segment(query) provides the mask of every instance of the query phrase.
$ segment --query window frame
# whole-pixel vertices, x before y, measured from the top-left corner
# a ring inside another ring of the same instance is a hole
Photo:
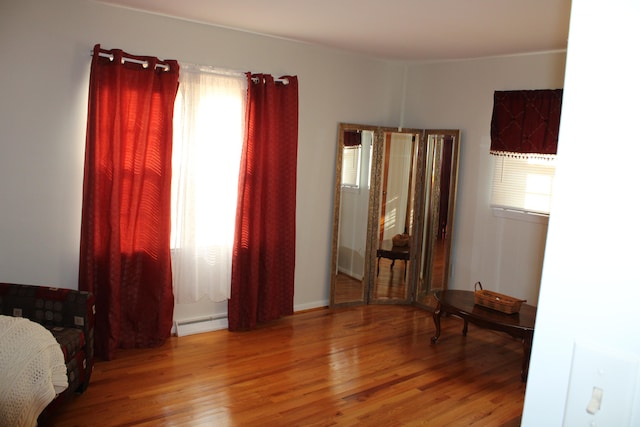
[[[358,145],[356,146],[347,146],[343,147],[342,160],[341,187],[344,189],[351,189],[356,190],[360,189],[361,183],[360,184],[361,179],[362,145]],[[345,183],[345,174],[346,170],[352,171],[349,173],[355,178],[353,182]],[[354,163],[355,167],[345,168],[345,164],[349,159]],[[358,154],[351,156],[346,155],[354,151]]]

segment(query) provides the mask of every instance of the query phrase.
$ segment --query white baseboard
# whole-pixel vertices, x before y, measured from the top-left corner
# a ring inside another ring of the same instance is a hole
[[[214,331],[228,328],[228,320],[225,316],[224,318],[211,318],[197,319],[186,321],[183,320],[174,322],[173,333],[178,336],[185,336],[194,334]]]
[[[323,301],[319,301],[303,304],[299,304],[294,306],[294,312],[307,310],[317,308],[327,307],[329,304],[329,300],[321,300]]]
[[[183,319],[175,321],[171,332],[178,337],[220,330],[228,328],[228,319],[225,314],[221,316],[219,314],[215,317],[206,317],[187,319]],[[327,307],[329,303],[328,299],[294,306],[294,312],[307,310],[317,308]]]

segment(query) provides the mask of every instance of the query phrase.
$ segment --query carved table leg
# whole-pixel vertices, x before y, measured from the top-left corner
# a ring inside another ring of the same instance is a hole
[[[439,337],[441,332],[440,319],[442,312],[441,305],[442,304],[438,303],[437,307],[433,314],[433,318],[436,329],[436,333],[435,334],[431,339],[432,343],[436,343]]]
[[[521,371],[521,378],[523,382],[526,382],[528,375],[529,366],[532,347],[532,342],[533,336],[526,336],[522,339],[524,352]]]
[[[468,328],[468,322],[465,318],[464,320],[464,324],[462,332],[463,336],[467,336]]]

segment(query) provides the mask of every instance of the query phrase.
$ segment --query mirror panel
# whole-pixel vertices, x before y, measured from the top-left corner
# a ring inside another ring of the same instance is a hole
[[[380,148],[380,178],[375,203],[378,221],[378,229],[373,237],[372,246],[374,248],[371,271],[370,302],[385,303],[408,303],[410,299],[412,279],[411,264],[416,195],[416,186],[418,166],[418,151],[420,144],[421,130],[409,129],[401,131],[383,128],[380,133],[381,139],[378,144]]]
[[[331,295],[330,302],[332,306],[364,304],[368,295],[365,291],[365,282],[367,278],[367,254],[369,206],[371,182],[371,167],[373,163],[375,131],[376,127],[343,123],[339,125],[336,159],[336,189],[334,197],[334,212],[331,279]]]
[[[331,262],[330,306],[334,307],[372,303],[385,304],[413,303],[431,310],[435,309],[434,291],[448,287],[454,221],[460,134],[459,130],[446,130],[398,129],[375,126],[340,123],[336,156],[336,182]]]
[[[417,275],[416,292],[416,302],[420,305],[431,308],[435,308],[436,302],[433,295],[436,290],[447,289],[451,266],[451,252],[457,188],[459,145],[460,132],[455,130],[445,131],[427,131],[427,159],[424,178],[425,183],[423,196],[425,217],[422,223],[420,263]]]

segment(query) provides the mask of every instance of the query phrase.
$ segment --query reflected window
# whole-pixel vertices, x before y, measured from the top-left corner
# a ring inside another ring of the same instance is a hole
[[[361,145],[344,147],[343,151],[342,166],[342,187],[355,188],[359,188],[360,184],[360,168],[362,152]]]

